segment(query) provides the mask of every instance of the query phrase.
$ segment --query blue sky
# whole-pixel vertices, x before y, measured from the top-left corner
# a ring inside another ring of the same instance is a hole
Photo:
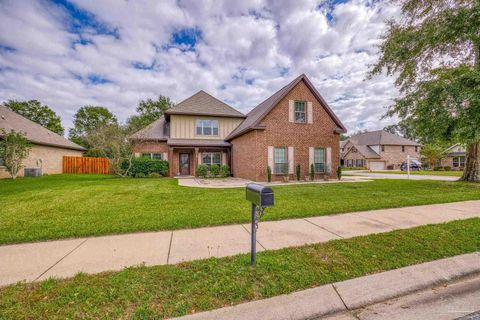
[[[63,125],[70,128],[73,114],[83,105],[104,105],[123,121],[134,113],[139,100],[163,94],[178,102],[202,88],[245,113],[301,73],[306,73],[351,132],[361,129],[378,129],[394,121],[388,119],[380,120],[385,108],[397,94],[392,79],[380,76],[370,80],[364,80],[369,65],[375,62],[379,39],[385,29],[385,19],[395,16],[398,10],[388,2],[374,0],[325,1],[279,1],[261,0],[231,1],[167,0],[163,1],[69,0],[5,0],[0,3],[0,101],[37,99],[51,107],[62,116]]]

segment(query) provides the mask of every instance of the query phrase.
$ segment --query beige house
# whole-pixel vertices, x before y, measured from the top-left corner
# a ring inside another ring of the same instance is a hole
[[[335,178],[339,162],[339,137],[346,129],[304,73],[265,100],[245,115],[205,92],[200,91],[169,109],[163,117],[130,137],[135,143],[135,155],[167,160],[169,164],[169,176],[184,176],[195,175],[197,167],[202,164],[209,166],[216,165],[229,165],[233,176],[258,181],[267,181],[267,168],[271,168],[272,180],[281,180],[287,177],[294,178],[296,165],[301,167],[301,178],[307,177],[312,166],[319,177]]]
[[[61,136],[26,118],[18,114],[3,106],[0,106],[0,140],[2,130],[8,132],[12,130],[25,133],[27,137],[32,144],[32,147],[27,158],[23,162],[24,168],[41,168],[42,174],[53,174],[62,173],[63,160],[63,156],[82,156],[85,149]],[[0,178],[11,177],[3,165],[3,160],[0,158]],[[24,170],[20,170],[18,176],[24,176]]]
[[[416,142],[385,131],[379,130],[380,131],[367,132],[355,135],[340,143],[341,156],[344,167],[349,168],[361,167],[374,170],[399,169],[401,164],[406,161],[408,155],[413,159],[420,159],[420,145]]]
[[[446,157],[441,161],[440,165],[443,166],[449,166],[454,170],[463,170],[465,165],[466,159],[466,147],[461,144],[456,144],[445,150]]]

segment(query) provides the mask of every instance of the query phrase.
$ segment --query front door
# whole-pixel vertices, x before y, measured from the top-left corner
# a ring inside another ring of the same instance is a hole
[[[180,153],[179,163],[180,171],[180,175],[190,175],[190,165],[189,156],[191,156],[187,153]]]

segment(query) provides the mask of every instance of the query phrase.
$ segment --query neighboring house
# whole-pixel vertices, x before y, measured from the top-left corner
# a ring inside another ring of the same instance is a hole
[[[463,170],[465,165],[466,159],[466,147],[460,144],[456,144],[452,146],[445,150],[445,157],[441,162],[440,166],[449,166],[454,170]]]
[[[32,147],[27,158],[23,162],[24,167],[29,168],[41,168],[43,174],[51,174],[62,173],[63,167],[63,156],[81,156],[85,150],[84,148],[47,129],[40,125],[18,114],[3,106],[0,106],[0,140],[2,129],[9,133],[12,130],[26,134],[27,139],[32,143]],[[3,164],[3,160],[0,158],[0,178],[10,177]],[[20,169],[19,176],[23,176],[23,170]]]
[[[341,145],[343,151],[342,155],[343,165],[346,167],[363,167],[372,170],[399,169],[402,162],[406,161],[408,154],[413,159],[420,159],[420,145],[416,142],[382,130],[367,132],[355,135],[344,141]]]
[[[294,178],[296,165],[300,165],[302,178],[308,176],[310,165],[314,165],[317,176],[335,177],[336,169],[339,164],[339,134],[346,132],[345,128],[306,76],[302,74],[245,115],[203,91],[197,93],[169,109],[163,117],[130,137],[135,143],[135,155],[168,160],[170,169],[170,176],[183,176],[194,175],[199,164],[211,165],[216,164],[230,166],[233,176],[258,181],[267,181],[267,167],[272,168],[273,180],[281,180],[286,175]]]

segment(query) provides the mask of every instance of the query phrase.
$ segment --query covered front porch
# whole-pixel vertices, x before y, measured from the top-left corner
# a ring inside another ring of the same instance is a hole
[[[195,176],[197,168],[200,164],[204,164],[210,166],[215,164],[220,166],[225,165],[231,166],[231,149],[229,144],[223,141],[197,141],[181,141],[170,139],[167,144],[169,145],[169,150],[170,176],[174,177],[181,176]],[[190,145],[185,144],[190,143]]]

